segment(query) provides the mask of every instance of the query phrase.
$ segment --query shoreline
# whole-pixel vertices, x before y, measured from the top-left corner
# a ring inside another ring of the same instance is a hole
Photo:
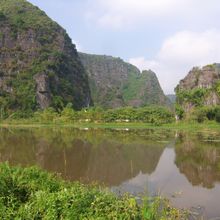
[[[157,125],[145,123],[139,123],[141,122],[135,123],[95,123],[91,122],[87,123],[80,122],[82,123],[61,123],[49,122],[45,123],[37,122],[20,121],[12,122],[14,121],[10,122],[0,122],[0,128],[14,127],[15,128],[34,128],[49,127],[47,128],[54,127],[70,128],[87,129],[139,129],[143,129],[174,130],[188,130],[192,131],[211,130],[220,130],[220,124],[216,123],[217,122],[201,123],[190,123],[182,122],[169,124]]]

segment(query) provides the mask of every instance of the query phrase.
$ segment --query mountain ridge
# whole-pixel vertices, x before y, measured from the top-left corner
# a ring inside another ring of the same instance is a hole
[[[100,106],[106,108],[112,107],[114,108],[128,106],[139,107],[149,105],[170,105],[169,101],[164,94],[162,90],[156,75],[152,70],[146,70],[142,72],[135,66],[131,64],[126,62],[122,59],[111,56],[103,55],[88,54],[80,52],[79,55],[83,65],[86,70],[88,74],[92,97],[94,102],[95,106]]]

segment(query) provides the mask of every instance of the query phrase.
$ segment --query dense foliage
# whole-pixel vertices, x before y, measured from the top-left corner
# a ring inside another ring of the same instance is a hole
[[[215,121],[219,123],[220,123],[220,106],[212,107],[208,106],[204,106],[204,107],[194,109],[192,113],[190,118],[188,119],[201,123],[207,121]]]
[[[187,102],[191,103],[195,106],[201,106],[203,105],[205,96],[209,93],[210,89],[202,88],[195,88],[191,90],[176,90],[177,102],[177,103],[181,105]]]
[[[219,79],[216,83],[214,89],[215,87],[215,90],[220,97],[220,81]]]
[[[218,93],[219,87],[219,82],[217,82],[213,88],[208,88],[210,89],[204,88],[197,88],[190,90],[177,90],[177,102],[175,106],[176,112],[177,116],[178,115],[179,119],[186,119],[186,115],[187,116],[187,120],[192,120],[200,123],[208,120],[211,121],[215,120],[216,122],[220,122],[220,106],[216,105],[215,107],[214,105],[206,106],[204,102],[206,96],[208,96],[210,92],[214,90],[216,92],[220,95],[220,93]],[[184,108],[187,104],[191,106],[192,110],[188,114],[186,113]]]
[[[26,169],[10,167],[6,164],[0,164],[0,219],[46,219],[50,220],[63,219],[140,219],[152,220],[167,219],[173,220],[176,219],[186,219],[180,211],[170,207],[166,202],[160,199],[148,200],[144,201],[142,206],[138,206],[135,198],[127,196],[123,196],[119,198],[106,190],[95,186],[86,186],[79,183],[67,183],[37,168],[24,168]]]
[[[162,107],[150,106],[152,107],[135,108],[129,107],[125,108],[111,109],[105,110],[101,108],[87,108],[80,111],[76,111],[73,109],[71,104],[68,104],[62,111],[58,112],[53,108],[48,108],[43,111],[39,111],[35,112],[32,116],[31,121],[35,122],[46,123],[63,123],[86,122],[104,123],[113,122],[124,122],[126,123],[131,122],[135,122],[150,123],[156,125],[170,123],[174,121],[174,113],[169,110],[169,109]],[[7,120],[20,119],[22,118],[20,112],[18,112],[5,119]]]

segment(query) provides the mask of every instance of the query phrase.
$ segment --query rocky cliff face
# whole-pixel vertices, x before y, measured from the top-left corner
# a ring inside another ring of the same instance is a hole
[[[179,86],[178,86],[180,90],[184,89],[188,89],[188,90],[196,88],[212,88],[216,81],[220,79],[220,69],[218,65],[216,64],[212,64],[214,65],[208,65],[201,68],[195,67],[191,70],[187,76],[182,80],[180,82]]]
[[[156,105],[167,105],[169,102],[165,96],[161,88],[157,78],[155,74],[151,71],[144,71],[141,73],[138,68],[130,64],[123,61],[122,59],[109,56],[95,55],[91,55],[83,53],[80,53],[80,58],[88,74],[92,97],[95,105],[107,108],[114,108],[126,106],[133,106],[138,107],[142,106],[155,104]]]
[[[220,103],[220,68],[219,64],[211,64],[213,65],[208,65],[201,68],[194,67],[184,79],[180,81],[179,85],[176,87],[177,101],[178,104],[182,105],[182,106],[186,112],[190,112],[194,107],[201,106],[210,106],[219,105]]]
[[[68,103],[71,102],[76,109],[79,109],[90,104],[91,100],[88,82],[87,75],[80,61],[76,50],[65,30],[56,23],[47,17],[47,15],[36,7],[24,0],[0,0],[0,105],[2,110],[11,112],[19,110],[24,111],[32,111],[41,108],[43,109],[50,106],[57,108],[61,108]]]

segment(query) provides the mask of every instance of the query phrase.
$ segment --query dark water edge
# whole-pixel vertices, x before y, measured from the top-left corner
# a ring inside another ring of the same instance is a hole
[[[165,130],[143,129],[86,129],[62,128],[0,128],[0,162],[8,161],[12,165],[17,165],[28,166],[37,165],[48,171],[59,173],[64,179],[86,183],[96,182],[104,185],[108,187],[113,191],[117,193],[130,192],[138,198],[144,195],[161,195],[170,199],[172,204],[177,207],[190,209],[194,212],[204,215],[205,219],[220,217],[219,201],[220,195],[220,132],[200,132],[196,133]]]

